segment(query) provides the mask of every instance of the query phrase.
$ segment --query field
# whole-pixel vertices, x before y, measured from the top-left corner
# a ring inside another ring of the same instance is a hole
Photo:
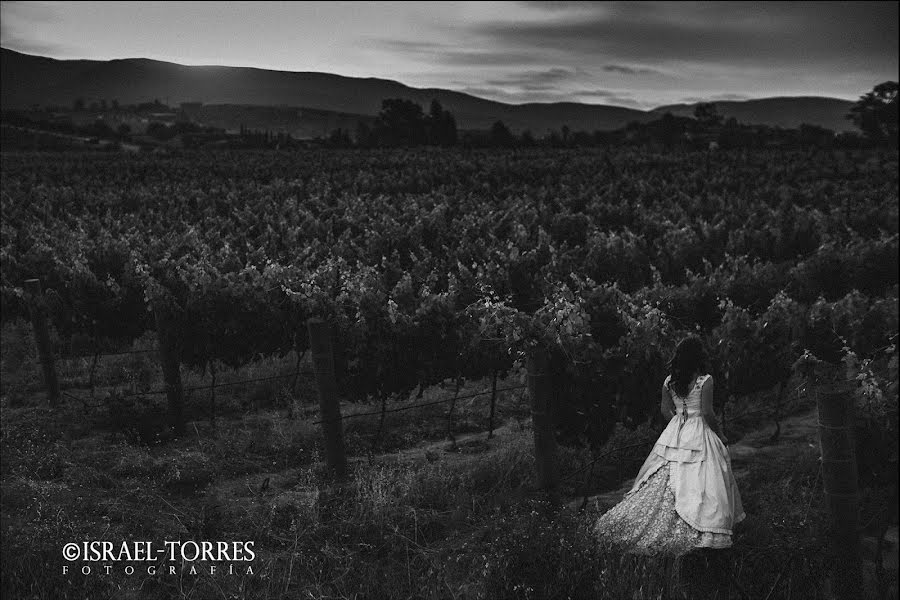
[[[2,313],[3,593],[28,598],[664,598],[828,598],[827,524],[815,432],[807,425],[815,405],[808,367],[822,380],[855,379],[863,534],[876,544],[896,522],[898,219],[897,151],[870,150],[767,150],[664,153],[636,148],[564,150],[392,150],[186,153],[157,156],[79,153],[3,153],[1,280]],[[619,556],[591,542],[589,525],[635,472],[658,431],[659,389],[672,348],[688,332],[703,337],[716,383],[716,403],[734,447],[747,518],[729,552],[691,555],[676,563]],[[84,540],[255,540],[254,574],[62,574],[61,545]],[[325,471],[305,323],[312,316],[330,324],[351,478],[337,487]],[[526,361],[538,348],[549,354],[563,507],[555,510],[536,487],[530,410],[523,384]],[[283,378],[192,392],[174,421],[159,394],[163,381],[154,352],[157,341],[156,313],[171,311],[185,389],[276,376]],[[41,278],[53,345],[57,360],[63,394],[59,406],[46,406],[23,281]],[[896,569],[884,573],[875,551],[867,554],[869,588],[896,589]],[[599,495],[580,512],[584,495]]]

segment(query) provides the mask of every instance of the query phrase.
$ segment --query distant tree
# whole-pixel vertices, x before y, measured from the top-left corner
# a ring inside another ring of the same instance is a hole
[[[128,137],[131,133],[131,127],[126,123],[121,123],[117,129],[117,132],[120,137]]]
[[[475,148],[490,145],[489,132],[479,131],[465,131],[460,134],[460,144],[465,148]]]
[[[456,145],[458,141],[458,130],[455,118],[450,112],[445,110],[444,112],[442,130],[443,133],[442,138],[443,145],[450,146]]]
[[[877,143],[886,143],[896,147],[898,140],[898,111],[897,102],[898,82],[888,81],[875,86],[872,91],[860,97],[847,116],[868,138]]]
[[[814,125],[803,123],[798,130],[798,143],[804,147],[829,147],[833,144],[835,135],[833,131],[826,128]]]
[[[354,142],[358,147],[368,147],[371,143],[372,131],[368,124],[362,121],[357,123]]]
[[[694,116],[697,121],[706,126],[714,126],[719,124],[722,120],[722,116],[718,113],[716,105],[713,103],[698,103],[695,107]]]
[[[561,136],[559,132],[555,130],[551,130],[548,137],[546,138],[546,142],[552,147],[557,148],[563,146],[563,141]]]
[[[561,129],[561,135],[563,143],[567,145],[570,141],[571,131],[567,125],[563,125]]]
[[[395,98],[383,100],[381,111],[376,119],[375,128],[375,136],[379,144],[389,146],[420,145],[426,142],[425,116],[420,105],[408,99]]]
[[[587,147],[593,145],[593,137],[588,131],[579,130],[572,134],[571,142],[573,146],[580,147]]]
[[[113,99],[111,105],[113,110],[118,111],[120,108],[120,104],[118,100],[117,99]]]
[[[603,146],[608,145],[612,143],[614,134],[612,132],[608,132],[599,130],[595,130],[592,136],[593,140],[592,141],[594,146]]]
[[[79,112],[85,110],[85,102],[84,98],[79,97],[74,100],[73,105],[73,110]]]
[[[443,134],[442,130],[444,111],[439,101],[433,98],[430,105],[429,113],[426,119],[426,134],[429,144],[441,145]]]
[[[448,146],[452,146],[456,144],[458,135],[456,121],[452,114],[448,111],[444,110],[440,103],[436,99],[431,102],[428,116],[426,118],[426,132],[427,142],[433,145]]]
[[[667,148],[670,148],[676,144],[679,139],[683,137],[684,129],[678,119],[668,111],[657,121],[655,131],[655,136],[660,143]]]
[[[108,110],[108,105],[106,99],[101,99],[100,102],[100,108],[103,112]]]
[[[835,135],[835,146],[840,148],[853,149],[863,148],[866,144],[866,140],[858,132],[852,131],[845,131]]]
[[[536,141],[533,134],[530,130],[526,130],[521,133],[520,140],[521,144],[526,147],[532,147],[536,145]]]
[[[351,146],[352,142],[348,131],[341,128],[337,128],[331,132],[326,142],[329,147],[340,148],[346,148]]]
[[[490,132],[490,143],[494,146],[505,147],[512,146],[515,141],[513,134],[503,122],[498,120],[492,126]]]
[[[724,121],[723,127],[719,133],[716,140],[719,146],[724,149],[745,148],[757,146],[762,143],[760,138],[757,134],[756,126],[752,127],[740,124],[735,117],[731,117]]]

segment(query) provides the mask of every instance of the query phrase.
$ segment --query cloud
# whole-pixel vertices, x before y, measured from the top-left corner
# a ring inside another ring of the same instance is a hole
[[[574,9],[584,9],[592,11],[597,9],[599,5],[595,2],[585,1],[524,1],[518,3],[524,6],[555,12],[562,11],[570,11]]]
[[[678,2],[520,2],[509,4],[507,10],[489,10],[462,23],[433,22],[429,42],[399,42],[381,39],[378,47],[398,57],[427,64],[433,81],[438,72],[472,87],[497,88],[490,96],[498,99],[500,91],[524,98],[548,98],[558,90],[601,89],[627,81],[637,98],[657,104],[677,102],[683,96],[705,96],[704,100],[736,100],[763,95],[825,95],[854,96],[878,81],[897,79],[898,61],[897,2],[824,3]],[[721,88],[739,94],[733,97],[716,93]],[[593,69],[594,75],[578,70]]]
[[[572,92],[575,94],[582,96],[597,97],[601,98],[616,97],[623,95],[622,92],[600,89],[582,89]]]
[[[611,73],[615,73],[629,75],[652,75],[661,74],[661,72],[655,69],[640,67],[632,67],[624,65],[612,64],[603,65],[603,71]]]
[[[558,67],[548,69],[521,71],[477,81],[464,81],[456,80],[452,82],[461,91],[474,95],[510,103],[549,102],[567,102],[571,101],[590,102],[600,101],[605,104],[612,104],[633,107],[642,106],[629,92],[592,87],[596,83],[592,74],[580,68],[571,69]]]
[[[897,69],[898,4],[893,2],[827,3],[681,3],[659,2],[625,3],[531,3],[527,6],[547,11],[547,19],[524,22],[495,22],[479,25],[478,31],[506,50],[525,48],[568,54],[576,62],[602,56],[616,60],[608,64],[615,67],[635,62],[655,62],[677,61],[738,65],[770,63],[777,67],[796,67],[802,70],[820,64],[851,68],[880,67]]]
[[[563,91],[572,99],[604,98],[600,96],[574,95],[579,90],[605,89],[610,81],[623,82],[626,77],[637,98],[658,104],[675,102],[688,95],[707,101],[743,100],[761,95],[853,94],[858,86],[897,77],[897,3],[863,3],[552,2],[518,2],[505,11],[491,11],[452,28],[435,23],[433,43],[381,41],[381,48],[431,65],[432,73],[445,72],[448,80],[461,81],[485,95],[506,101],[549,101]],[[615,98],[622,103],[635,101],[620,94]],[[734,94],[718,93],[716,88],[730,90]],[[583,72],[589,67],[595,74]]]
[[[498,78],[486,80],[485,83],[494,86],[520,86],[525,88],[538,89],[546,88],[548,86],[557,85],[565,81],[573,80],[588,75],[579,69],[570,70],[563,68],[552,68],[545,70],[537,70],[518,72]]]
[[[729,93],[723,93],[703,97],[697,96],[686,97],[681,99],[682,102],[690,103],[707,102],[741,101],[745,101],[751,99],[751,97],[743,94]]]
[[[621,105],[631,107],[641,107],[645,106],[643,103],[639,102],[626,93],[619,91],[614,91],[598,89],[588,89],[584,90],[577,90],[571,93],[572,96],[579,98],[598,99],[602,99],[604,104]]]
[[[533,64],[540,58],[536,53],[524,50],[507,51],[497,47],[475,47],[457,44],[376,38],[368,40],[368,44],[378,49],[401,55],[405,58],[410,58],[433,64],[437,63],[447,66],[517,66]]]
[[[592,88],[573,88],[564,89],[556,88],[540,90],[534,89],[520,89],[512,92],[502,87],[497,87],[487,84],[471,84],[455,88],[459,91],[476,96],[512,104],[537,103],[583,102],[588,103],[600,103],[606,105],[616,105],[639,108],[645,106],[633,98],[626,92]]]

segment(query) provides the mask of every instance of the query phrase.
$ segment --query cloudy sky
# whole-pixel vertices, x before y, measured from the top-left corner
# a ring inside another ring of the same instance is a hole
[[[275,2],[3,2],[0,17],[2,47],[51,57],[101,59],[143,57],[194,65],[215,64],[297,71],[321,71],[353,76],[389,78],[417,87],[443,87],[506,102],[575,101],[647,108],[682,101],[738,99],[782,95],[822,95],[854,99],[880,82],[898,79],[898,2],[719,2]]]

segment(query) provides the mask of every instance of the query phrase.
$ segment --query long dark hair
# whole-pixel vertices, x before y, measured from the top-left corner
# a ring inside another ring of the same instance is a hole
[[[681,397],[685,397],[690,391],[688,387],[695,372],[703,373],[706,366],[706,356],[701,339],[694,335],[689,335],[679,342],[668,365],[670,375],[669,388]]]

